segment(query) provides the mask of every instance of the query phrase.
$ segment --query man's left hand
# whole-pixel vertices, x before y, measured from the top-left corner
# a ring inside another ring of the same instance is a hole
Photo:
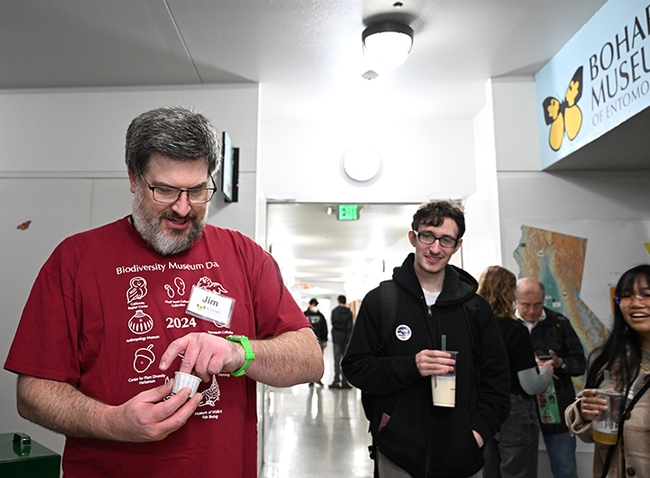
[[[549,350],[549,354],[551,355],[551,359],[553,360],[553,367],[556,369],[561,368],[562,364],[564,363],[564,359],[560,357],[559,358],[553,350]]]
[[[482,448],[484,444],[484,441],[482,437],[477,431],[473,430],[473,433],[479,447],[480,448]]]

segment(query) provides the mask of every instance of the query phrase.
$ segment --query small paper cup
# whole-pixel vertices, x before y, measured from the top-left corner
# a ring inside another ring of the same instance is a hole
[[[181,372],[177,371],[175,374],[175,378],[174,380],[172,394],[175,394],[179,392],[184,388],[189,387],[191,391],[190,397],[196,393],[201,382],[200,378],[194,375]]]

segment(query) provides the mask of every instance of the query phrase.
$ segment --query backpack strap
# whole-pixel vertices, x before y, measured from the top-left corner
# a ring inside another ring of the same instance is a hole
[[[397,318],[397,285],[391,280],[387,280],[380,283],[380,290],[381,304],[379,328],[379,336],[377,346],[377,354],[381,355],[387,345],[390,338],[391,331]],[[374,395],[367,392],[362,391],[361,400],[366,417],[370,423],[372,420],[374,404]],[[368,448],[370,458],[374,460],[374,478],[378,477],[377,453],[376,444],[373,436],[372,443]]]
[[[380,296],[381,304],[379,328],[379,335],[377,345],[377,355],[381,355],[389,341],[392,328],[397,316],[397,285],[391,280],[387,280],[380,283]],[[374,401],[374,395],[368,392],[362,391],[362,395],[361,399],[364,411],[369,422],[372,421]],[[370,458],[374,458],[372,449]]]
[[[390,338],[391,330],[397,318],[397,286],[392,279],[380,282],[381,302],[381,308],[379,330],[379,338],[377,347],[377,351],[380,355],[386,346]]]

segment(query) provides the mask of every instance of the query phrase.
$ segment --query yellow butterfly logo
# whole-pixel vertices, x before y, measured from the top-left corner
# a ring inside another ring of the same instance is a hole
[[[561,147],[565,131],[569,140],[573,140],[579,132],[582,124],[582,113],[577,103],[580,99],[582,95],[583,77],[583,68],[581,65],[576,71],[567,89],[563,103],[555,98],[550,96],[545,99],[543,103],[543,108],[546,125],[550,125],[549,138],[549,145],[554,151],[558,151]]]

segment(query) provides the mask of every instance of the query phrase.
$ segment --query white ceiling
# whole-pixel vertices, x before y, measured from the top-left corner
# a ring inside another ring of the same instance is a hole
[[[535,74],[605,2],[601,0],[403,0],[403,8],[394,8],[391,0],[121,0],[22,0],[0,2],[0,88],[27,88],[202,84],[232,82],[256,82],[287,95],[265,109],[267,115],[302,117],[319,114],[318,105],[325,105],[350,78],[357,78],[368,69],[362,55],[361,34],[366,25],[385,18],[407,22],[415,31],[414,45],[408,62],[388,75],[386,81],[401,94],[404,115],[471,117],[484,105],[484,84],[489,77]]]
[[[61,0],[7,0],[0,2],[0,88],[106,87],[119,86],[186,85],[247,82],[258,82],[267,94],[260,113],[262,121],[279,117],[307,121],[320,115],[343,90],[369,68],[362,55],[361,33],[367,25],[386,19],[406,22],[415,30],[414,47],[405,65],[379,78],[392,93],[402,119],[446,117],[471,118],[485,105],[484,88],[489,77],[534,75],[606,1],[602,0],[402,0],[403,8],[394,8],[394,1],[368,0]],[[313,211],[314,205],[293,206],[269,212],[269,235],[278,230],[307,245],[299,250],[296,265],[298,281],[321,281],[345,275],[344,269],[376,238],[377,228],[386,230],[386,239],[407,232],[414,206],[365,207],[360,222],[344,224],[324,219]]]

